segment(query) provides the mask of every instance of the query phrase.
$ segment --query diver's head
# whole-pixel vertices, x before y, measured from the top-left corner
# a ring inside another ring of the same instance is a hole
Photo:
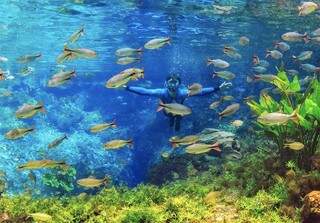
[[[165,86],[169,91],[170,92],[174,93],[178,89],[180,84],[181,84],[181,80],[179,76],[175,74],[173,74],[166,78]]]

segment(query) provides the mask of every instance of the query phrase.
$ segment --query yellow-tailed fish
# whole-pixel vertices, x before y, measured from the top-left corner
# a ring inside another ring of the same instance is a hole
[[[86,58],[88,59],[97,57],[97,53],[94,51],[90,49],[84,48],[70,48],[66,46],[64,48],[64,52],[68,53],[69,52],[70,52],[74,54],[79,58]]]
[[[217,152],[221,152],[221,150],[218,143],[211,144],[198,143],[190,145],[185,148],[186,153],[193,154],[201,154],[206,153],[212,150],[216,151]]]
[[[119,149],[123,147],[128,146],[130,149],[133,145],[133,140],[131,139],[127,140],[115,139],[117,140],[112,140],[105,143],[104,146],[105,149],[110,150]]]
[[[8,139],[13,140],[18,139],[23,137],[29,133],[35,130],[35,128],[33,127],[29,128],[19,128],[13,129],[6,133],[5,136]]]
[[[221,97],[221,101],[229,101],[234,100],[234,97],[230,95],[226,95],[228,96],[223,96]]]
[[[94,177],[87,177],[89,178],[85,178],[77,180],[77,184],[83,187],[87,188],[91,188],[100,187],[102,185],[104,185],[108,183],[109,179],[106,177],[102,179],[97,179]]]
[[[68,61],[77,59],[78,57],[75,53],[71,52],[61,52],[63,53],[59,54],[56,60],[57,63],[60,64],[65,62]]]
[[[319,6],[318,4],[314,2],[309,1],[307,2],[302,2],[302,3],[299,7],[298,5],[299,16],[305,16],[310,14],[316,11],[317,10],[319,10]]]
[[[311,59],[312,55],[313,55],[313,51],[305,51],[301,52],[298,56],[296,56],[293,55],[293,57],[292,55],[293,59],[300,61],[302,61],[306,60]]]
[[[213,110],[219,107],[222,102],[220,99],[219,101],[215,101],[210,104],[209,108]]]
[[[229,71],[214,71],[212,77],[214,78],[216,76],[227,80],[231,80],[235,78],[235,74]]]
[[[275,80],[279,78],[275,75],[269,74],[261,74],[259,75],[247,76],[247,82],[250,83],[254,81],[262,81],[266,82],[271,83]]]
[[[47,86],[50,87],[57,87],[64,84],[73,78],[75,76],[69,76],[65,77],[61,77],[53,78],[49,80]]]
[[[301,150],[305,147],[303,143],[299,142],[293,142],[289,143],[285,143],[284,145],[284,149],[285,148],[297,151]]]
[[[170,44],[171,39],[167,37],[161,37],[163,38],[159,38],[153,39],[147,42],[144,46],[146,49],[157,49],[162,47],[167,44]]]
[[[45,160],[31,160],[33,161],[28,161],[28,162],[19,166],[18,167],[19,170],[28,170],[35,169],[50,168],[63,167],[63,168],[67,166],[67,164],[63,161]]]
[[[15,112],[16,118],[23,119],[29,118],[34,116],[35,115],[39,112],[45,112],[44,106],[42,102],[38,102],[38,103],[34,105],[32,104],[24,104]]]
[[[199,94],[202,90],[202,88],[203,88],[201,84],[197,83],[193,83],[192,85],[188,86],[188,96],[191,96]]]
[[[166,111],[164,112],[171,114],[175,116],[175,115],[180,116],[185,116],[191,114],[192,112],[190,108],[182,104],[176,103],[164,103],[160,100],[159,106],[157,110],[157,112],[161,111],[163,109]]]
[[[272,58],[277,60],[282,59],[283,55],[280,51],[276,50],[267,50],[266,58],[270,56],[271,58],[272,56]]]
[[[25,55],[18,58],[17,59],[18,62],[21,63],[27,63],[32,62],[41,57],[43,55],[40,53],[35,53],[37,54],[29,55]]]
[[[223,69],[227,68],[231,65],[228,62],[221,59],[209,59],[208,57],[207,62],[207,66],[212,65],[215,67]]]
[[[229,46],[224,46],[223,51],[226,55],[234,59],[241,59],[242,57],[242,55],[238,53],[237,49],[233,47]]]
[[[303,42],[307,43],[311,40],[310,39],[307,33],[301,34],[297,32],[288,32],[284,34],[280,37],[285,41],[290,42],[298,42],[305,41]]]
[[[248,37],[244,36],[243,36],[239,38],[239,43],[241,46],[245,46],[249,44],[250,43],[250,39]]]
[[[261,114],[258,118],[258,122],[267,125],[280,125],[285,124],[290,120],[294,121],[295,122],[299,121],[297,111],[295,111],[291,114],[286,114],[279,112],[265,113]]]
[[[97,133],[105,130],[109,128],[115,128],[117,127],[115,123],[115,121],[108,123],[97,124],[91,127],[90,130],[91,133]]]
[[[128,48],[122,48],[117,50],[115,53],[118,57],[126,57],[141,53],[143,52],[143,49],[141,48],[137,49],[131,48],[126,47]]]
[[[219,114],[220,119],[224,117],[230,116],[231,115],[237,112],[240,108],[240,104],[239,103],[235,103],[233,104],[232,104],[228,106],[221,112]]]
[[[127,65],[135,62],[139,62],[141,60],[140,58],[130,57],[121,57],[123,58],[119,58],[116,63],[122,65]]]
[[[84,26],[81,26],[79,29],[70,36],[69,41],[71,43],[75,43],[80,37],[84,35]]]
[[[284,42],[276,42],[274,45],[276,50],[277,49],[279,48],[282,52],[286,52],[286,51],[290,50],[290,45]]]
[[[59,145],[66,139],[67,139],[67,135],[65,133],[64,135],[54,140],[50,143],[48,144],[48,148],[51,149],[58,146]]]
[[[144,71],[143,69],[135,68],[129,68],[131,69],[127,69],[116,75],[112,77],[106,82],[105,86],[108,88],[118,88],[122,87],[132,80],[136,80],[144,77]]]

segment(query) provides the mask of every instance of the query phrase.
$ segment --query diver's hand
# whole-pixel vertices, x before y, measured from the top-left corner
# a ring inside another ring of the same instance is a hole
[[[232,83],[230,82],[223,82],[219,87],[220,90],[228,89],[228,88],[232,87]]]

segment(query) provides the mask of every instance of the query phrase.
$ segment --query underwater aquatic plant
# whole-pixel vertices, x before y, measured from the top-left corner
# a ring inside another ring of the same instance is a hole
[[[310,157],[316,153],[320,146],[320,83],[315,75],[307,88],[303,92],[298,76],[294,76],[291,82],[284,71],[280,70],[277,75],[277,78],[272,83],[280,94],[280,98],[277,100],[266,93],[261,94],[259,102],[254,101],[252,100],[247,102],[250,108],[255,114],[259,116],[270,113],[279,112],[286,114],[290,114],[297,115],[297,120],[274,124],[262,123],[257,123],[264,131],[266,135],[272,138],[274,142],[278,145],[281,161],[284,165],[289,159],[296,160],[299,167],[308,170],[310,169]],[[285,144],[289,142],[298,142],[303,144],[304,148],[299,151],[293,151],[284,148]]]
[[[47,186],[52,188],[53,189],[58,190],[62,190],[63,194],[65,192],[70,192],[74,189],[74,185],[73,182],[75,178],[76,173],[76,169],[72,167],[69,167],[66,171],[64,170],[58,169],[54,169],[52,173],[48,173],[44,174],[42,178],[42,182]]]

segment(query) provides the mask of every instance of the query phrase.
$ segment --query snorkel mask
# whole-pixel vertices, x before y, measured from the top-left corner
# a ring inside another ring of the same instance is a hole
[[[174,75],[170,76],[166,79],[165,86],[170,92],[175,92],[178,88],[181,82],[181,80],[177,75]]]

